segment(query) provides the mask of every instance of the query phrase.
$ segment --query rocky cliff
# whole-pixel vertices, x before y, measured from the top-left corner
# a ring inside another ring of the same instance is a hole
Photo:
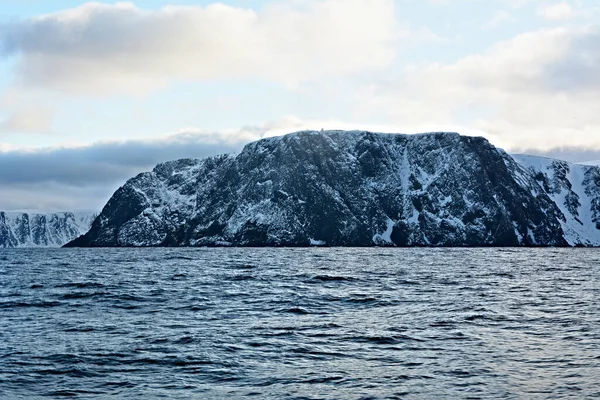
[[[555,169],[536,164],[534,158],[518,157],[517,161],[482,138],[461,136],[455,133],[437,133],[414,135],[379,134],[359,131],[306,131],[250,143],[237,155],[226,155],[201,159],[186,159],[160,164],[153,171],[137,175],[116,191],[86,234],[71,242],[67,246],[197,246],[210,245],[261,246],[297,246],[320,245],[343,246],[543,246],[596,245],[599,201],[597,197],[599,169],[594,167],[572,166],[565,179],[581,180],[571,195],[555,179]]]
[[[0,211],[0,248],[27,247],[59,247],[88,231],[94,218],[98,213],[86,212],[35,213],[19,212],[6,212]]]
[[[600,246],[600,167],[594,166],[573,164],[568,162],[540,157],[521,155],[512,155],[516,161],[526,168],[561,211],[562,216],[559,220],[563,229],[566,240],[572,245]]]

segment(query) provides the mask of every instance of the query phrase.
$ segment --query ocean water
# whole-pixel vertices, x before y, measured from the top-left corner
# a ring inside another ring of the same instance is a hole
[[[257,249],[94,249],[0,250],[0,399],[72,398],[151,399],[242,399],[475,399],[480,398],[519,399],[600,398],[600,249]]]

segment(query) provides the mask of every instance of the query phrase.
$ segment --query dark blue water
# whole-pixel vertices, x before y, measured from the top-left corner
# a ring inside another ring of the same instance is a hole
[[[506,398],[511,399],[600,398],[600,250],[582,249],[172,249],[59,249],[51,250],[5,250],[0,252],[0,399],[61,398],[118,398],[229,399],[252,397],[260,399],[377,399]]]

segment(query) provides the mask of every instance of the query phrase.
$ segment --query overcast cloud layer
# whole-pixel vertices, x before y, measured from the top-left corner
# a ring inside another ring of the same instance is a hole
[[[453,131],[484,136],[507,151],[543,154],[576,162],[600,160],[600,21],[600,6],[589,0],[379,0],[321,0],[267,1],[259,7],[242,0],[230,0],[205,6],[165,6],[148,10],[141,2],[92,2],[64,10],[57,0],[55,12],[0,21],[0,81],[0,209],[98,209],[124,180],[163,161],[184,157],[198,157],[239,150],[243,144],[262,137],[305,129],[336,128],[394,132]],[[167,137],[166,132],[184,132]],[[422,7],[421,19],[415,10]]]
[[[182,133],[160,140],[150,141],[136,140],[100,143],[85,147],[0,152],[0,210],[28,209],[58,211],[81,209],[92,210],[100,210],[113,192],[127,180],[141,172],[151,170],[157,163],[182,158],[196,158],[239,151],[243,143],[232,143],[215,136],[201,133]]]
[[[3,25],[2,46],[5,55],[19,55],[17,71],[19,82],[27,86],[46,86],[79,93],[105,94],[119,91],[142,93],[178,79],[189,80],[235,79],[255,77],[276,81],[292,86],[327,75],[351,73],[368,69],[379,69],[388,65],[394,57],[394,45],[401,32],[394,19],[394,0],[327,0],[321,1],[295,2],[274,3],[258,12],[217,3],[206,7],[188,6],[169,6],[153,11],[144,10],[128,2],[114,4],[88,3],[77,8]]]

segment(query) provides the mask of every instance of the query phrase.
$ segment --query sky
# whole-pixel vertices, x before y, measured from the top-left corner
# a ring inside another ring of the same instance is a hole
[[[596,0],[271,0],[93,2],[42,0],[0,0],[0,210],[99,210],[114,191],[129,178],[166,160],[239,151],[245,142],[304,129],[359,129],[396,133],[449,131],[482,136],[510,152],[540,154],[576,162],[600,160],[600,23],[600,3]]]

